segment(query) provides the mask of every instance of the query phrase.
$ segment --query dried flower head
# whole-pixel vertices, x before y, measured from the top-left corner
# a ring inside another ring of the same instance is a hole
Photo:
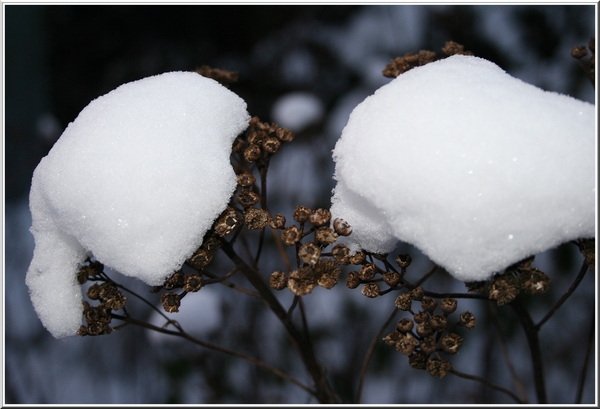
[[[420,50],[418,54],[419,60],[419,65],[425,65],[431,62],[435,61],[436,55],[436,53],[432,51],[426,50]]]
[[[397,265],[403,269],[407,268],[411,263],[412,261],[412,257],[408,254],[401,254],[397,256],[396,261]]]
[[[244,172],[237,175],[237,181],[238,185],[242,187],[246,187],[246,188],[251,186],[255,183],[256,179],[251,173],[247,172]]]
[[[316,287],[318,280],[317,274],[315,272],[312,268],[307,266],[308,267],[302,267],[298,270],[295,270],[289,273],[288,284],[287,282],[288,287],[293,294],[298,296],[302,296],[310,293]]]
[[[451,369],[451,364],[447,361],[442,360],[438,358],[432,358],[427,361],[426,365],[426,369],[429,374],[437,377],[441,379],[446,376],[446,375]]]
[[[453,299],[449,298],[443,298],[440,304],[440,308],[445,315],[447,315],[453,313],[457,308],[457,301]]]
[[[367,263],[362,266],[359,276],[362,280],[370,280],[374,278],[377,270],[377,267],[372,263]]]
[[[198,270],[201,270],[211,262],[213,255],[208,251],[200,247],[192,256],[188,261],[191,266]]]
[[[404,311],[408,311],[411,309],[412,301],[411,297],[409,293],[405,293],[398,296],[395,301],[395,306],[399,309],[403,310]]]
[[[372,282],[371,283],[367,283],[363,286],[361,291],[363,295],[364,295],[370,298],[375,298],[379,296],[380,294],[380,288],[378,284],[379,283]]]
[[[412,289],[409,294],[412,299],[416,301],[421,301],[423,298],[425,294],[424,289],[421,287],[417,287],[413,289]]]
[[[234,209],[229,206],[223,213],[217,221],[215,227],[215,233],[222,237],[228,234],[232,231],[238,226],[239,220]]]
[[[276,153],[279,149],[281,145],[281,143],[279,139],[275,137],[271,136],[265,138],[262,142],[262,146],[263,150],[271,154],[272,154]]]
[[[260,145],[261,145],[262,141],[266,138],[268,134],[263,130],[256,130],[258,131],[254,131],[249,134],[247,140],[249,144]]]
[[[326,245],[326,246],[331,244],[334,243],[337,238],[337,234],[333,231],[333,229],[326,227],[321,227],[316,230],[315,235],[315,239],[320,243]]]
[[[351,264],[358,265],[363,264],[366,260],[366,254],[362,251],[356,251],[355,253],[350,255],[349,260]]]
[[[431,335],[434,331],[430,324],[429,320],[425,320],[427,321],[419,322],[417,326],[416,331],[419,336],[424,337]]]
[[[121,292],[119,292],[114,296],[112,297],[107,299],[104,303],[105,307],[116,311],[121,309],[126,305],[127,299]]]
[[[350,225],[344,220],[340,218],[336,218],[333,222],[333,226],[336,233],[341,236],[348,236],[352,233],[352,229]]]
[[[294,139],[294,135],[293,134],[289,129],[285,128],[281,127],[283,128],[279,128],[276,130],[276,134],[277,138],[283,142],[290,142]]]
[[[361,283],[358,272],[353,271],[351,272],[350,272],[347,278],[346,286],[350,289],[354,289],[358,287]]]
[[[419,324],[424,322],[428,322],[428,321],[430,318],[430,314],[426,311],[420,311],[414,315],[414,321]]]
[[[88,325],[92,324],[97,323],[104,325],[110,323],[111,317],[108,309],[103,306],[96,307],[91,307],[84,309],[84,317]]]
[[[454,333],[450,333],[442,337],[443,338],[439,341],[443,351],[450,354],[456,354],[460,348],[464,339],[458,335]]]
[[[420,351],[416,351],[416,352],[409,356],[409,364],[411,368],[418,369],[425,369],[427,361],[427,355]]]
[[[301,240],[302,236],[302,232],[300,230],[297,225],[292,225],[282,230],[282,239],[285,244],[290,245],[294,245]]]
[[[101,298],[100,295],[100,288],[99,284],[95,283],[93,285],[89,287],[86,294],[89,299],[93,300],[97,300]]]
[[[436,339],[434,335],[429,335],[431,336],[424,337],[419,344],[419,346],[420,350],[424,352],[426,355],[429,355],[436,351],[437,345]]]
[[[474,314],[468,311],[466,311],[460,314],[460,325],[468,329],[471,329],[475,327],[476,321]]]
[[[329,210],[320,208],[316,210],[311,214],[310,213],[309,219],[310,223],[317,227],[319,227],[324,226],[329,224],[331,218],[331,214]]]
[[[199,291],[202,287],[203,285],[203,281],[201,275],[195,273],[185,277],[183,289],[187,292],[195,292]]]
[[[261,153],[262,153],[260,146],[255,144],[249,144],[244,151],[244,158],[249,162],[253,162],[257,160],[261,157]]]
[[[437,301],[434,299],[430,297],[423,297],[421,301],[421,305],[424,311],[432,312],[436,309],[437,305]]]
[[[349,259],[350,251],[348,247],[340,243],[334,246],[332,250],[332,254],[335,260],[339,263],[346,265],[350,263]]]
[[[447,318],[441,315],[435,315],[430,318],[429,323],[431,327],[434,331],[440,332],[445,330],[447,325]]]
[[[405,355],[410,356],[414,351],[418,343],[418,341],[409,333],[403,334],[397,331],[394,331],[382,339],[388,344],[395,347],[399,351]]]
[[[227,88],[229,85],[238,81],[239,73],[216,68],[204,65],[194,71],[205,77],[213,79],[217,81]]]
[[[253,206],[259,202],[260,198],[258,194],[249,189],[243,188],[237,198],[238,202],[245,208],[249,208],[249,207]]]
[[[177,271],[164,282],[163,287],[166,289],[181,288],[183,285],[184,281],[184,277],[185,277],[182,271]],[[109,298],[107,297],[102,297],[105,298]]]
[[[498,306],[507,304],[513,301],[519,293],[520,287],[517,279],[510,273],[508,274],[500,275],[495,277],[490,286],[489,293],[489,299],[496,300]]]
[[[313,242],[308,242],[301,245],[298,251],[298,255],[302,261],[306,263],[311,265],[315,265],[319,259],[321,252],[320,248]]]
[[[269,220],[269,224],[271,228],[276,229],[283,229],[285,225],[286,221],[286,218],[281,214],[278,213],[274,215],[274,217]]]
[[[551,282],[549,277],[544,273],[537,269],[533,268],[526,271],[521,274],[522,287],[525,292],[529,294],[536,294],[545,293],[550,288]]]
[[[401,333],[405,333],[409,332],[413,329],[414,325],[414,323],[411,319],[407,318],[402,318],[397,324],[397,330],[401,332]]]
[[[268,212],[262,209],[252,208],[248,208],[244,213],[244,223],[249,229],[258,230],[262,229],[267,226],[270,218]]]
[[[574,46],[571,51],[571,55],[573,58],[580,59],[586,56],[587,56],[588,52],[587,51],[586,46]]]
[[[161,301],[163,303],[163,307],[165,311],[170,313],[179,311],[180,302],[180,298],[178,294],[170,292],[162,294]]]
[[[468,292],[483,292],[485,289],[487,282],[485,281],[478,281],[476,282],[465,282],[465,286],[467,287]]]
[[[333,288],[337,284],[341,272],[339,267],[337,263],[331,259],[325,258],[320,258],[314,268],[319,276],[318,283],[319,285],[327,289]]]
[[[297,206],[293,213],[293,217],[297,222],[302,223],[307,222],[313,212],[311,209],[305,206]]]
[[[282,271],[275,271],[271,274],[270,279],[270,283],[271,287],[277,290],[281,290],[287,287],[288,278],[286,273]]]
[[[473,53],[469,51],[464,50],[464,46],[453,41],[447,41],[442,49],[443,52],[448,56],[459,54],[460,55],[472,55]]]
[[[383,275],[383,279],[386,284],[391,287],[393,287],[397,286],[401,279],[401,275],[399,273],[392,271],[386,271]]]

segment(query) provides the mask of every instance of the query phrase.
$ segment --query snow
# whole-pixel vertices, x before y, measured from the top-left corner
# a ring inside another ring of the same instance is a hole
[[[353,228],[353,234],[344,239],[354,252],[360,248],[370,251],[384,253],[391,251],[399,240],[415,246],[459,280],[466,281],[485,280],[515,262],[573,239],[595,236],[595,106],[564,95],[544,91],[510,76],[493,63],[477,57],[453,56],[406,72],[378,90],[355,108],[333,152],[336,185],[332,199],[332,215],[346,220]]]
[[[49,153],[34,171],[30,194],[30,206],[35,249],[26,279],[33,305],[44,326],[57,338],[75,334],[81,324],[82,302],[81,288],[76,281],[76,272],[86,257],[91,256],[122,274],[138,278],[150,285],[159,285],[200,246],[204,234],[226,206],[236,186],[236,177],[229,160],[233,139],[247,127],[250,118],[244,100],[215,81],[190,72],[171,72],[128,83],[91,102],[66,129]]]
[[[318,121],[323,117],[325,110],[324,104],[318,97],[313,94],[306,92],[297,91],[288,93],[277,99],[273,105],[271,114],[275,123],[290,130],[295,133],[299,132]]]

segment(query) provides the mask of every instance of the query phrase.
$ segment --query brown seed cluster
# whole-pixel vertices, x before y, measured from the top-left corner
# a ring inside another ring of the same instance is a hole
[[[93,278],[99,276],[103,271],[103,264],[97,261],[89,261],[87,264],[81,267],[77,274],[77,280],[79,284],[83,284],[87,282],[89,278]]]
[[[110,334],[113,330],[109,325],[111,321],[111,311],[123,309],[128,300],[114,282],[106,281],[100,284],[96,283],[89,287],[86,294],[89,299],[99,301],[98,306],[92,306],[86,301],[83,302],[84,309],[83,313],[87,326],[81,326],[77,334],[81,336],[90,335],[101,335]],[[100,268],[101,265],[95,264],[94,268]]]
[[[301,296],[309,294],[317,286],[321,286],[327,289],[333,288],[338,283],[340,272],[339,266],[334,260],[327,258],[319,258],[317,262],[313,265],[305,265],[296,270],[290,272],[287,281],[283,278],[283,272],[274,272],[271,277],[271,285],[273,288],[280,289],[284,288],[283,282],[286,281],[287,286],[294,295]]]
[[[204,65],[194,71],[205,77],[213,79],[217,81],[226,87],[228,87],[232,84],[238,81],[239,75],[237,72],[234,72],[216,68],[212,68],[206,65]]]
[[[253,117],[250,121],[248,130],[245,135],[236,139],[233,148],[233,152],[241,152],[246,162],[251,163],[256,162],[260,167],[262,162],[267,160],[274,154],[279,151],[282,144],[293,140],[294,136],[290,129],[280,127],[274,123],[261,122],[258,117]]]
[[[464,49],[464,46],[453,41],[447,41],[442,49],[442,52],[448,56],[457,55],[473,55],[473,53]]]
[[[383,76],[390,78],[395,78],[401,74],[417,66],[422,66],[435,60],[436,56],[435,52],[427,50],[420,50],[418,54],[412,53],[407,53],[402,57],[395,58],[387,65],[383,71]]]
[[[593,85],[595,86],[595,37],[592,37],[588,43],[586,50],[586,46],[576,46],[572,48],[571,53],[572,57],[578,60],[580,66],[584,71],[586,75]],[[588,56],[588,48],[589,50],[589,59],[584,58]]]

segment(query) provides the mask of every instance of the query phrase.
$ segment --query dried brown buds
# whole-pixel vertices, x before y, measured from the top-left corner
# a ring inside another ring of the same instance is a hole
[[[313,242],[308,242],[301,245],[298,251],[298,255],[302,261],[306,263],[311,265],[315,265],[319,259],[321,252],[320,248]]]
[[[464,328],[470,329],[474,328],[476,323],[476,320],[475,315],[468,311],[466,311],[460,314],[460,322],[461,326],[466,327]]]
[[[368,263],[363,265],[359,274],[360,279],[363,280],[370,280],[374,278],[377,270],[377,267],[372,263]]]
[[[281,290],[287,287],[288,278],[286,273],[281,271],[275,271],[271,274],[270,279],[270,283],[271,287],[277,290]]]
[[[432,312],[436,309],[437,305],[437,301],[434,299],[430,297],[424,297],[421,301],[421,305],[423,309],[424,310],[428,312]]]
[[[257,160],[261,157],[261,153],[262,153],[260,146],[255,144],[250,144],[244,151],[244,158],[249,162],[253,162]]]
[[[398,296],[395,301],[395,306],[399,309],[403,310],[404,311],[409,311],[411,308],[412,301],[411,297],[409,293],[405,293]]]
[[[351,272],[350,272],[347,278],[346,286],[350,289],[354,289],[358,287],[361,283],[358,272],[353,271]]]
[[[228,207],[218,220],[215,226],[215,233],[222,237],[228,234],[232,231],[238,226],[239,220],[234,209],[230,207]]]
[[[428,373],[441,379],[446,376],[446,375],[451,369],[451,365],[449,362],[442,360],[438,358],[428,359],[426,366],[426,369]]]
[[[285,244],[290,245],[294,245],[301,240],[302,236],[302,232],[300,230],[297,225],[292,225],[282,230],[282,239]]]
[[[244,172],[237,175],[237,182],[239,186],[244,187],[248,187],[252,186],[255,182],[256,180],[255,176],[254,176],[248,172]]]
[[[411,264],[412,260],[411,256],[407,254],[401,254],[396,258],[396,262],[398,266],[404,269],[408,267]]]
[[[330,289],[334,287],[338,282],[341,271],[337,263],[331,259],[325,258],[320,258],[314,268],[314,269],[319,276],[318,280],[318,284],[326,289]]]
[[[352,229],[350,225],[347,222],[340,218],[336,218],[333,223],[333,226],[336,233],[341,236],[348,236],[352,233]]]
[[[511,273],[506,274],[495,277],[490,286],[489,293],[489,299],[496,300],[498,306],[507,304],[513,301],[518,296],[520,288],[518,281]]]
[[[290,142],[294,139],[294,135],[293,134],[289,129],[285,128],[278,128],[276,131],[276,135],[279,140],[283,142]]]
[[[262,209],[252,208],[248,208],[244,213],[244,223],[249,229],[258,230],[262,229],[267,226],[270,218],[268,212]]]
[[[203,282],[202,277],[198,274],[195,274],[195,273],[185,277],[183,289],[187,292],[195,292],[199,291],[202,287],[203,286]]]
[[[322,227],[318,229],[317,229],[315,233],[315,239],[320,243],[327,246],[328,245],[332,244],[337,239],[337,235],[333,230],[333,229],[326,227]]]
[[[411,319],[407,318],[402,318],[397,324],[397,330],[401,332],[401,333],[405,333],[409,332],[413,329],[414,325],[414,323]]]
[[[285,225],[286,222],[286,218],[281,214],[277,213],[274,217],[269,220],[269,224],[271,228],[276,229],[283,229]]]
[[[462,344],[463,340],[460,336],[454,333],[450,333],[442,337],[443,338],[439,341],[443,351],[450,354],[456,354],[460,348]]]
[[[258,194],[249,189],[242,189],[240,193],[237,198],[239,203],[245,208],[248,208],[258,203],[260,199]]]
[[[293,213],[293,217],[297,222],[302,223],[307,222],[313,212],[311,209],[305,206],[297,206]]]
[[[179,295],[171,292],[168,292],[161,295],[161,302],[163,303],[163,307],[165,311],[170,313],[179,311],[180,301]]]
[[[363,295],[364,295],[370,298],[375,298],[379,296],[380,294],[380,288],[378,284],[378,283],[373,282],[371,283],[367,283],[363,286],[361,291]]]
[[[446,315],[453,313],[457,308],[457,301],[453,299],[449,298],[443,298],[440,304],[440,308],[445,315]]]
[[[349,259],[350,251],[348,247],[340,243],[335,245],[332,250],[332,254],[335,260],[340,263],[346,265],[350,263]]]
[[[331,214],[329,210],[320,208],[316,210],[311,214],[310,213],[309,219],[310,223],[317,227],[319,227],[324,226],[329,224],[331,218]]]

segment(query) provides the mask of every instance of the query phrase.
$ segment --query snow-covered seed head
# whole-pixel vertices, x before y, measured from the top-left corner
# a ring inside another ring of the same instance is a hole
[[[185,277],[183,289],[187,292],[196,292],[200,290],[202,288],[203,284],[202,276],[198,274],[194,273]]]
[[[259,159],[261,155],[262,152],[260,146],[255,144],[250,144],[244,151],[244,158],[249,162],[253,162]]]
[[[327,289],[333,288],[337,283],[341,272],[337,263],[331,259],[325,258],[320,258],[314,268],[314,269],[319,276],[318,283],[321,286]]]
[[[351,272],[350,272],[347,278],[346,285],[349,289],[353,289],[357,288],[360,284],[361,281],[357,272],[353,271]]]
[[[435,315],[430,318],[429,323],[431,327],[434,331],[440,332],[445,330],[447,325],[447,318],[441,315]]]
[[[275,271],[271,274],[270,279],[270,286],[275,289],[277,290],[281,290],[287,287],[288,279],[287,275],[285,272],[281,271]]]
[[[202,269],[210,263],[212,259],[212,254],[206,250],[200,247],[188,261],[195,269],[200,270]]]
[[[346,265],[350,263],[349,258],[350,251],[348,247],[340,243],[334,246],[332,250],[332,254],[335,260],[340,263]]]
[[[423,298],[425,293],[422,287],[417,287],[413,289],[412,289],[409,294],[412,299],[416,301],[421,301]]]
[[[268,212],[262,209],[252,208],[248,208],[244,213],[244,223],[249,229],[258,230],[262,229],[267,226],[270,218]]]
[[[421,301],[421,305],[424,311],[432,312],[436,309],[437,305],[437,301],[435,299],[428,297],[424,297]]]
[[[317,229],[315,233],[315,237],[316,241],[326,246],[332,244],[337,239],[337,235],[333,230],[333,229],[326,227],[322,227],[318,229]]]
[[[443,298],[440,304],[440,309],[447,315],[453,313],[457,308],[457,301],[453,299],[449,298]]]
[[[283,128],[279,128],[276,130],[276,134],[277,138],[283,142],[291,142],[294,138],[293,132],[286,128],[281,127]]]
[[[458,335],[454,333],[450,333],[441,338],[440,344],[444,352],[451,354],[456,354],[460,348],[464,339]]]
[[[292,225],[282,230],[282,239],[285,244],[290,245],[294,245],[301,240],[302,236],[302,234],[300,230],[297,225]]]
[[[281,144],[281,142],[275,137],[270,136],[265,138],[262,142],[262,146],[263,150],[271,154],[272,154],[276,153],[279,149]]]
[[[536,294],[545,293],[550,287],[551,283],[550,279],[546,274],[541,271],[537,269],[531,269],[526,271],[521,274],[522,287],[525,292],[529,294]]]
[[[411,256],[407,254],[401,254],[396,258],[396,262],[399,267],[403,268],[403,269],[408,267],[411,264],[412,260]]]
[[[170,292],[162,294],[161,301],[163,303],[163,307],[165,311],[170,313],[179,311],[180,302],[180,298],[178,294]]]
[[[313,212],[311,209],[305,206],[297,206],[293,213],[293,217],[297,222],[302,223],[307,222]]]
[[[366,260],[366,254],[362,251],[358,251],[351,255],[350,254],[349,260],[351,264],[358,265],[363,264]]]
[[[329,210],[320,208],[316,210],[309,216],[309,219],[310,223],[317,227],[328,225],[331,218],[331,214]]]
[[[237,175],[237,182],[239,186],[244,187],[249,187],[253,185],[256,180],[255,176],[248,172],[244,172]]]
[[[451,366],[450,362],[437,358],[433,358],[428,360],[427,359],[426,368],[427,372],[431,375],[437,377],[441,379],[446,376],[449,371],[451,370]]]
[[[281,214],[277,213],[274,217],[269,220],[269,224],[271,228],[276,229],[283,229],[285,225],[286,222],[286,218]]]
[[[403,310],[404,311],[408,311],[411,309],[412,301],[411,297],[409,293],[405,293],[398,296],[395,301],[395,306],[399,309]]]
[[[411,319],[407,318],[402,318],[397,324],[397,330],[401,332],[402,333],[406,333],[412,330],[414,326],[414,322]]]
[[[310,265],[315,265],[319,259],[321,252],[320,248],[313,242],[308,242],[301,245],[298,251],[298,255],[302,261]]]
[[[336,233],[341,236],[348,236],[352,233],[352,229],[348,222],[340,218],[336,218],[333,222],[333,226]]]
[[[374,278],[376,272],[376,268],[375,264],[371,263],[368,263],[363,265],[359,274],[360,279],[363,280],[370,280]]]
[[[475,327],[476,321],[474,314],[468,311],[466,311],[460,314],[460,325],[468,329],[471,329]]]
[[[230,233],[238,225],[239,221],[238,217],[234,209],[229,206],[226,210],[218,220],[215,226],[215,233],[222,237]]]
[[[380,288],[378,284],[378,283],[373,282],[371,283],[367,283],[363,286],[361,291],[364,296],[371,298],[375,298],[379,296],[380,294]]]
[[[491,283],[489,291],[489,299],[496,300],[498,306],[507,304],[513,301],[519,293],[520,288],[518,281],[512,274],[505,274],[496,277]]]
[[[391,287],[395,287],[400,282],[401,278],[400,274],[396,272],[392,271],[386,271],[383,275],[383,279],[386,284]]]
[[[429,335],[431,336],[424,337],[419,344],[419,347],[421,351],[428,355],[429,355],[436,351],[437,345],[436,339],[434,335]]]

